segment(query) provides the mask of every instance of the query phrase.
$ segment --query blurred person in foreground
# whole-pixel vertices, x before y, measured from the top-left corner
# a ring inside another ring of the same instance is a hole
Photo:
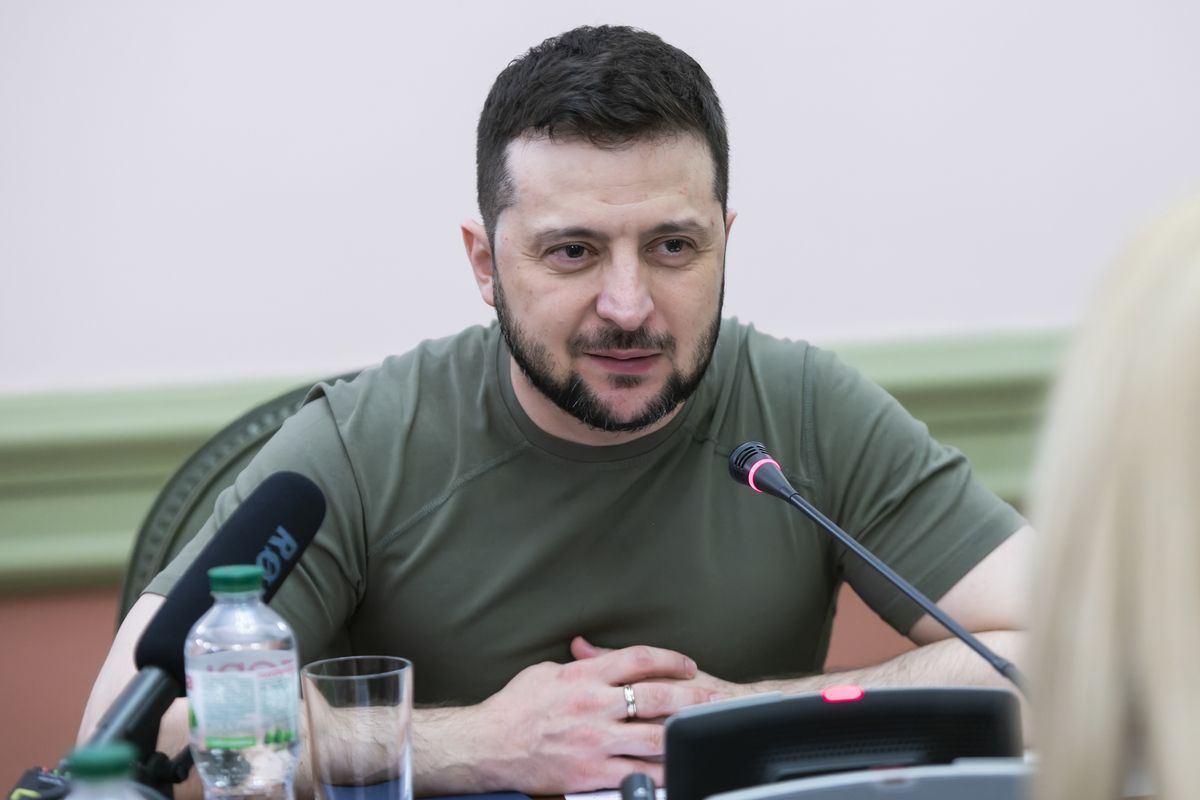
[[[1039,531],[1041,554],[1036,585],[1033,653],[1034,711],[1041,766],[1036,785],[1039,800],[1154,796],[1163,800],[1192,800],[1200,796],[1200,774],[1194,749],[1200,736],[1200,578],[1200,199],[1199,195],[1151,227],[1106,278],[1074,342],[1051,407],[1035,477],[1032,518]]]
[[[213,517],[174,562],[150,584],[123,624],[91,697],[84,732],[132,673],[132,644],[199,548],[266,475],[285,469],[305,473],[323,489],[330,508],[316,538],[271,604],[296,630],[302,660],[354,653],[402,654],[415,665],[414,772],[416,791],[433,794],[502,789],[548,794],[616,786],[631,771],[662,778],[663,718],[689,705],[763,691],[805,692],[848,681],[868,686],[1003,683],[990,667],[793,509],[737,488],[728,478],[728,454],[747,438],[767,441],[800,490],[962,623],[1010,659],[1021,650],[1028,528],[1020,515],[975,480],[962,454],[940,444],[889,395],[825,350],[769,336],[721,314],[728,237],[736,215],[728,208],[729,148],[724,117],[711,81],[694,59],[649,32],[608,26],[575,29],[538,45],[503,69],[484,104],[476,134],[479,219],[462,224],[463,244],[480,296],[496,313],[497,323],[417,346],[348,382],[319,386],[216,503]],[[849,582],[890,624],[921,647],[850,675],[821,675],[840,583]],[[172,716],[163,727],[164,747],[182,744],[183,718]],[[790,259],[788,232],[780,234],[780,260]]]

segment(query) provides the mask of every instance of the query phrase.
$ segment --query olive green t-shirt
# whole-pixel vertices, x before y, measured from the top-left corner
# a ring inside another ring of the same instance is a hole
[[[818,672],[825,657],[838,584],[845,579],[897,630],[906,632],[921,612],[789,505],[735,484],[728,475],[728,453],[748,438],[765,442],[799,492],[935,601],[1023,522],[1015,511],[973,480],[964,457],[939,443],[890,396],[832,355],[807,344],[771,338],[733,320],[724,321],[712,363],[693,397],[666,427],[626,444],[599,448],[562,441],[537,428],[520,408],[511,386],[508,352],[496,324],[423,344],[347,382],[319,386],[216,503],[214,517],[147,590],[165,594],[194,555],[245,496],[275,470],[298,470],[324,490],[329,510],[311,546],[271,603],[295,628],[303,660],[346,653],[396,654],[413,660],[417,702],[478,702],[501,688],[517,671],[542,660],[569,661],[568,642],[577,633],[608,648],[647,643],[687,653],[705,671],[731,681]]]

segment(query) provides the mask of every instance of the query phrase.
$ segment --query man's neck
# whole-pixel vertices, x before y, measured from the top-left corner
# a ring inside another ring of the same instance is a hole
[[[531,384],[514,359],[509,361],[512,387],[518,403],[533,423],[544,432],[561,439],[575,443],[592,446],[611,446],[623,444],[636,440],[659,430],[668,425],[683,408],[682,402],[665,416],[645,428],[627,432],[620,431],[614,432],[599,430],[584,423],[561,409]]]

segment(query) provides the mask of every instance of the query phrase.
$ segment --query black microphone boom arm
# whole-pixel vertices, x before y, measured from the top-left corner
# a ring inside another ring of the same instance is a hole
[[[135,745],[143,754],[156,750],[160,719],[180,693],[180,688],[174,678],[165,671],[156,667],[148,666],[139,671],[130,681],[102,718],[88,741],[89,745],[103,744],[118,741],[125,741]]]

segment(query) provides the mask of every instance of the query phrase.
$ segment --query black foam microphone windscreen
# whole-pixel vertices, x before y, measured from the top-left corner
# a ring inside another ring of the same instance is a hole
[[[139,670],[148,666],[158,667],[177,680],[181,695],[185,684],[183,655],[187,634],[196,621],[211,607],[213,601],[207,571],[213,567],[235,564],[258,564],[264,571],[264,600],[269,600],[293,568],[319,528],[326,512],[325,496],[311,479],[297,473],[282,471],[268,476],[237,508],[188,567],[168,594],[164,603],[146,628],[136,647],[135,661]]]

